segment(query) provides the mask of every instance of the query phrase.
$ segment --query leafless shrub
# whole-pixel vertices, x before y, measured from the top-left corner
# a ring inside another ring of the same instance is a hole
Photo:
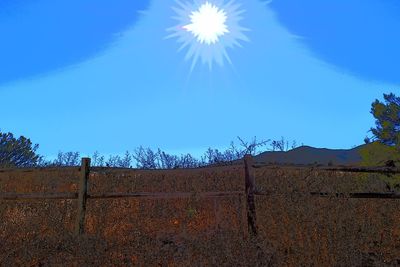
[[[78,152],[70,152],[62,153],[64,152],[59,152],[56,159],[55,159],[51,165],[56,166],[79,166],[80,162],[80,153]]]
[[[291,145],[289,145],[289,141],[287,140],[283,137],[282,136],[280,140],[274,140],[272,141],[270,146],[271,146],[272,151],[283,151],[281,152],[288,151],[289,149],[293,149],[297,147],[297,143],[294,139],[294,141],[292,141]]]
[[[134,165],[139,169],[163,169],[192,168],[203,167],[208,165],[223,164],[228,164],[243,158],[245,154],[257,155],[259,148],[265,147],[270,140],[265,140],[257,141],[256,136],[250,141],[245,141],[241,138],[237,137],[239,141],[239,146],[232,141],[227,149],[222,151],[209,147],[199,159],[196,158],[189,153],[179,155],[173,155],[164,151],[159,148],[155,151],[150,148],[145,148],[141,146],[135,149],[133,153],[126,151],[124,156],[112,155],[107,159],[97,151],[91,156],[91,165],[97,167],[109,167],[130,168]],[[80,163],[79,152],[59,152],[57,158],[53,161],[48,161],[40,159],[39,165],[42,167],[53,166],[78,166]]]
[[[130,151],[126,151],[124,156],[122,157],[118,156],[120,155],[113,156],[109,156],[109,158],[105,163],[106,167],[110,167],[127,168],[131,168],[132,166],[132,158],[133,156],[128,152]]]
[[[153,149],[148,148],[146,149],[141,146],[139,148],[135,149],[135,151],[133,157],[136,160],[137,164],[137,168],[144,169],[156,169],[157,167],[157,153],[152,150]]]
[[[269,141],[270,143],[270,139],[266,140],[262,140],[257,142],[257,138],[255,136],[251,142],[246,142],[241,138],[238,135],[237,139],[238,138],[240,142],[240,145],[244,148],[240,153],[243,157],[245,153],[246,154],[256,155],[257,151],[258,148],[261,147],[265,146]]]
[[[157,153],[159,158],[158,159],[158,166],[162,169],[171,169],[177,167],[179,164],[179,158],[175,155],[171,155],[165,152],[160,149],[158,149]]]
[[[91,165],[94,166],[102,167],[105,166],[104,156],[101,156],[98,151],[95,151],[91,159]]]

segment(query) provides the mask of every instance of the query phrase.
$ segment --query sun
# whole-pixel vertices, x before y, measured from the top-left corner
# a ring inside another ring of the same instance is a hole
[[[190,16],[191,24],[183,26],[183,28],[189,31],[196,37],[198,42],[203,43],[210,45],[215,43],[219,41],[219,37],[224,35],[226,33],[230,33],[225,23],[227,19],[226,12],[223,10],[221,10],[216,6],[208,2],[206,2],[201,5],[198,11],[193,11]]]
[[[241,41],[250,41],[244,33],[249,30],[238,23],[243,19],[241,16],[245,11],[240,9],[241,5],[232,0],[228,2],[221,0],[210,0],[206,1],[198,0],[193,0],[184,2],[176,0],[177,6],[172,8],[177,15],[172,18],[178,21],[177,25],[166,30],[171,33],[165,38],[176,38],[181,45],[177,51],[187,48],[185,60],[192,60],[191,71],[193,70],[199,60],[204,64],[208,64],[210,71],[214,62],[223,67],[225,61],[232,63],[227,51],[227,48],[241,47]]]

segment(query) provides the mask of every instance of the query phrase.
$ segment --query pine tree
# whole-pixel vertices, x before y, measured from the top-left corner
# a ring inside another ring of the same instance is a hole
[[[14,137],[12,133],[4,133],[0,132],[0,168],[27,167],[32,167],[36,166],[42,158],[36,152],[39,146],[37,144],[33,145],[31,141],[23,136],[20,136],[18,139]]]
[[[379,100],[375,100],[372,104],[371,112],[376,120],[375,122],[376,128],[371,128],[371,131],[374,136],[375,140],[380,142],[383,144],[400,148],[400,97],[397,97],[392,93],[388,94],[384,94],[384,102],[380,102]]]

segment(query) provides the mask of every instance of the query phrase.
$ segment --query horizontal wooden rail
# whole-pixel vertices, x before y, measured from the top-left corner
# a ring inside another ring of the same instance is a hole
[[[245,194],[241,191],[229,191],[225,192],[198,192],[200,193],[192,192],[173,192],[161,193],[157,192],[155,193],[147,192],[125,193],[105,193],[101,194],[89,195],[88,198],[95,199],[120,198],[131,198],[129,197],[138,198],[163,199],[183,198],[187,198],[192,196],[196,196],[202,198],[224,197],[229,196],[235,196]]]
[[[342,167],[332,168],[322,167],[318,169],[320,169],[329,171],[333,171],[352,172],[371,173],[394,174],[400,174],[400,169],[398,168],[378,167]]]
[[[311,195],[321,197],[337,197],[360,198],[364,198],[369,199],[367,198],[378,199],[400,199],[400,193],[394,192],[387,192],[383,193],[377,192],[372,192],[364,193],[366,192],[352,193],[346,193],[348,194],[342,193],[327,193],[315,192],[311,192]]]
[[[240,191],[227,191],[225,192],[201,192],[197,193],[193,192],[170,192],[166,193],[154,192],[156,193],[148,192],[122,193],[112,193],[90,194],[86,196],[90,199],[102,199],[125,198],[161,199],[190,198],[188,197],[194,196],[202,198],[213,198],[244,195],[244,192]],[[0,193],[0,200],[46,200],[78,199],[78,193]],[[368,192],[346,193],[311,192],[302,194],[309,194],[316,197],[335,197],[360,198],[391,199],[400,199],[400,193],[394,192]],[[279,195],[279,194],[268,192],[255,192],[254,195],[267,196]],[[284,195],[291,195],[289,194],[281,194]]]
[[[261,192],[255,192],[255,195],[262,196],[285,196],[289,197],[292,195],[310,195],[314,197],[325,197],[348,198],[352,198],[369,199],[373,198],[374,199],[400,199],[400,193],[396,192],[370,192],[342,193],[338,192],[334,193],[322,192],[297,192],[292,194],[284,193]]]
[[[114,193],[88,194],[86,198],[93,199],[100,199],[123,198],[134,198],[157,199],[165,199],[184,198],[188,198],[192,196],[196,196],[202,198],[211,198],[218,197],[235,196],[244,195],[244,192],[240,191],[228,191],[224,192],[198,192],[200,193],[192,192],[170,192],[166,193],[154,192],[156,193],[148,192],[122,193]],[[26,194],[22,193],[0,193],[0,200],[36,200],[59,199],[78,199],[78,193],[30,193]]]
[[[38,200],[57,199],[77,199],[78,197],[78,193],[1,193],[0,196],[0,200]]]
[[[392,174],[400,174],[400,168],[384,167],[351,167],[341,166],[333,167],[319,166],[297,165],[280,165],[268,164],[259,163],[251,165],[254,168],[262,168],[266,167],[279,168],[304,169],[310,169],[326,171],[335,171],[348,172],[371,173]]]

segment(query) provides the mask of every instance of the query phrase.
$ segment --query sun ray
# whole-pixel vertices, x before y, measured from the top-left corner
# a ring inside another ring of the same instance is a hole
[[[243,19],[242,15],[246,12],[241,7],[242,5],[235,0],[188,0],[184,2],[180,0],[175,0],[176,6],[171,9],[176,13],[172,18],[178,22],[175,26],[167,29],[170,34],[166,36],[167,39],[171,38],[175,38],[179,44],[178,52],[187,49],[185,57],[185,60],[192,60],[191,67],[192,72],[200,58],[201,63],[208,65],[210,70],[215,62],[218,66],[223,66],[225,62],[232,64],[227,48],[243,47],[241,42],[248,42],[249,38],[244,33],[250,30],[241,26],[240,23]]]

